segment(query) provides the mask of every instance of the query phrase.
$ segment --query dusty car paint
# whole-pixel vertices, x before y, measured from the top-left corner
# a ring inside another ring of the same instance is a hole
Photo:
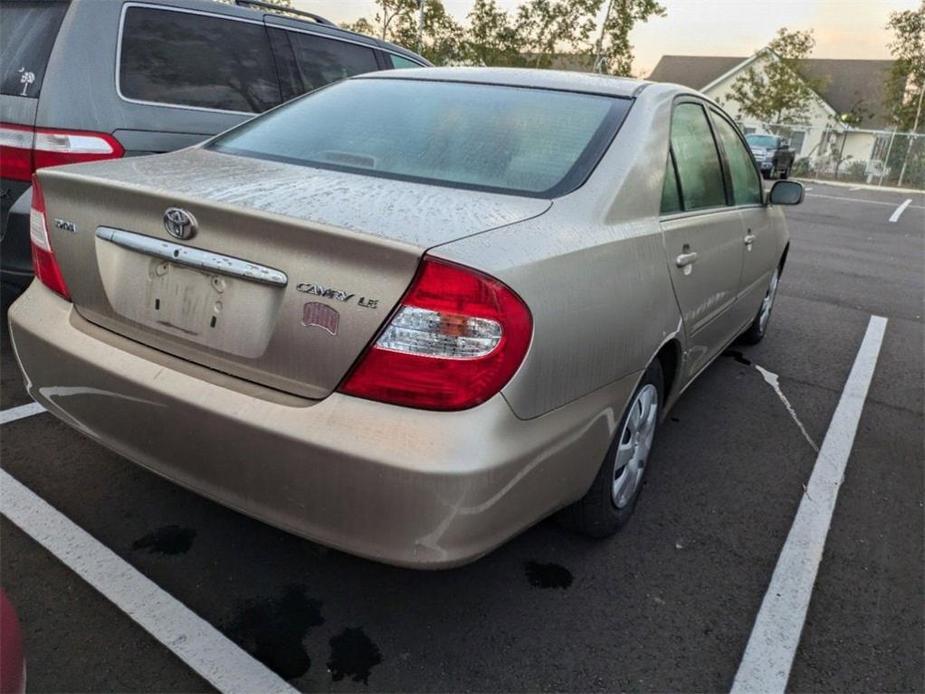
[[[653,359],[661,359],[668,407],[697,374],[754,319],[768,278],[784,256],[788,235],[779,209],[764,205],[661,216],[660,204],[673,102],[691,91],[676,86],[555,72],[435,69],[409,79],[463,80],[595,92],[636,99],[612,144],[584,185],[551,201],[340,174],[192,149],[154,158],[42,171],[49,218],[65,218],[82,230],[77,235],[54,231],[54,245],[75,302],[71,305],[36,282],[10,312],[13,340],[33,397],[70,424],[136,462],[216,500],[301,535],[378,560],[410,566],[447,566],[471,560],[584,494],[594,477],[638,382]],[[429,412],[362,400],[332,391],[399,299],[424,253],[477,269],[501,280],[521,297],[533,315],[533,336],[526,358],[502,391],[478,407],[458,412]],[[91,232],[101,224],[167,240],[160,218],[167,205],[184,206],[195,215],[201,229],[188,245],[261,263],[287,273],[287,286],[269,290],[235,285],[253,325],[242,319],[224,336],[193,337],[137,308],[146,304],[145,283],[130,279],[158,273],[158,262],[121,251]],[[322,301],[340,313],[338,334],[301,325],[305,300]],[[674,261],[675,247],[700,234],[704,262],[682,273]],[[732,250],[712,255],[703,228]],[[379,299],[374,310],[342,300],[346,295]],[[255,331],[265,351],[238,341],[243,330]],[[300,284],[333,288],[333,293],[299,291]]]

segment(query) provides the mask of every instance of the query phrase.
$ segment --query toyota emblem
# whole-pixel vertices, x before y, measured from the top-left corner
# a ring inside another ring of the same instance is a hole
[[[193,237],[197,230],[197,224],[195,219],[192,214],[180,208],[172,207],[165,211],[163,219],[164,226],[167,232],[172,236],[178,239],[189,239]]]

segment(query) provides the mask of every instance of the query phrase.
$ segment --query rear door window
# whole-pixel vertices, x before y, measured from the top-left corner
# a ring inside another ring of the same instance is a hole
[[[290,43],[298,73],[300,93],[304,93],[345,78],[379,69],[374,49],[353,43],[322,37],[316,34],[291,31],[286,31]]]
[[[143,101],[239,112],[259,113],[279,104],[281,95],[266,30],[263,24],[185,12],[130,6],[125,13],[119,70],[119,87],[124,97]]]
[[[692,103],[681,103],[676,106],[672,117],[671,132],[671,148],[674,155],[685,210],[694,210],[722,206],[726,204],[723,176],[719,155],[704,109],[700,105]]]
[[[681,211],[682,207],[678,187],[678,183],[672,156],[669,151],[669,156],[667,161],[661,201],[661,214],[666,215],[675,213]]]
[[[736,205],[762,204],[762,186],[750,154],[733,126],[715,111],[713,120],[717,134],[723,146],[731,175],[734,201]]]
[[[0,94],[36,98],[40,93],[50,54],[68,6],[67,2],[42,0],[3,2],[0,24]]]

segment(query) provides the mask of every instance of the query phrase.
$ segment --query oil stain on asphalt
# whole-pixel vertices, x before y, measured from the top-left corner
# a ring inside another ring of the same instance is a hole
[[[722,352],[721,356],[731,358],[737,362],[744,365],[748,366],[752,366],[752,361],[745,357],[743,353],[737,350],[728,349]]]
[[[185,554],[191,547],[196,534],[195,529],[172,525],[167,525],[135,541],[132,546],[133,550],[146,550],[150,553],[170,555]]]
[[[280,598],[254,601],[246,603],[229,627],[228,632],[230,636],[264,664],[285,679],[297,678],[306,673],[312,664],[302,642],[311,628],[322,625],[325,621],[321,614],[322,602],[306,596],[305,586],[288,586]]]
[[[570,587],[573,581],[573,576],[571,572],[563,566],[553,563],[540,563],[532,561],[528,561],[525,565],[525,570],[528,581],[532,586],[545,589],[550,588],[566,589]]]
[[[367,684],[372,668],[382,662],[380,650],[369,638],[361,628],[346,628],[344,631],[330,639],[331,653],[327,666],[331,673],[333,681],[339,681],[345,677],[349,676],[356,682]]]

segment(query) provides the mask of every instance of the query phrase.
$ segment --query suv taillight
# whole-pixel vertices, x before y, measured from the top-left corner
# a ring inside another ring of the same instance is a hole
[[[523,300],[503,283],[475,270],[441,260],[425,258],[415,278],[389,322],[360,358],[338,390],[346,394],[393,404],[433,410],[460,410],[476,406],[496,394],[508,382],[523,360],[532,336],[532,315]]]
[[[30,236],[34,271],[35,275],[41,282],[64,298],[70,300],[70,295],[51,245],[47,227],[44,196],[36,176],[32,176],[32,204],[30,212]]]
[[[8,124],[0,124],[0,178],[28,181],[36,170],[44,167],[123,157],[124,149],[116,139],[106,133],[38,128]]]

